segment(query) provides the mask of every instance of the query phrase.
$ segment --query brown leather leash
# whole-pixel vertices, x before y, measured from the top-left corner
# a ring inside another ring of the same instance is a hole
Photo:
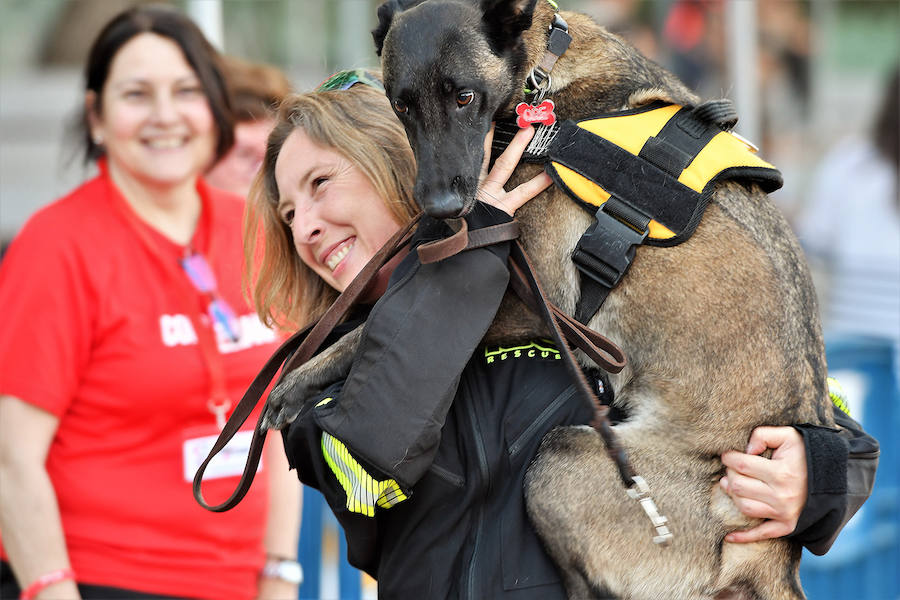
[[[626,360],[623,351],[608,339],[566,315],[548,301],[534,274],[530,261],[517,238],[519,234],[518,222],[513,221],[469,231],[465,219],[455,219],[448,223],[456,232],[449,237],[420,245],[417,250],[422,265],[436,262],[466,250],[483,247],[504,241],[515,240],[510,256],[511,285],[520,298],[546,321],[582,396],[590,402],[595,415],[591,425],[601,434],[609,454],[614,461],[627,488],[632,487],[634,474],[624,450],[618,442],[608,419],[608,407],[602,405],[580,369],[566,340],[583,351],[603,369],[617,374],[624,367]],[[203,475],[209,463],[231,440],[250,415],[279,369],[286,360],[281,377],[308,361],[360,297],[383,266],[410,242],[413,228],[420,219],[419,214],[407,226],[392,237],[366,265],[315,325],[294,334],[276,350],[250,385],[194,477],[193,492],[196,502],[212,512],[223,512],[236,506],[246,494],[255,476],[267,432],[262,426],[266,408],[261,413],[252,436],[248,457],[238,485],[230,497],[220,504],[212,506],[205,501],[201,488]]]
[[[252,484],[262,452],[267,431],[261,424],[267,411],[265,407],[261,412],[251,439],[248,457],[237,487],[230,497],[221,504],[210,506],[203,497],[201,487],[203,475],[209,463],[232,439],[249,417],[282,364],[294,352],[282,371],[281,377],[310,359],[335,327],[342,321],[351,307],[355,304],[383,266],[409,243],[414,227],[422,215],[417,215],[407,226],[396,233],[372,258],[329,308],[317,323],[294,334],[275,351],[252,382],[223,428],[208,455],[200,466],[193,479],[193,496],[202,507],[214,512],[223,512],[236,506],[244,497]]]
[[[609,408],[601,403],[581,370],[567,341],[584,352],[599,366],[612,373],[619,373],[626,365],[626,358],[622,350],[610,340],[567,315],[548,301],[536,277],[530,260],[517,238],[511,249],[509,261],[510,283],[514,291],[534,312],[542,317],[548,325],[579,393],[591,406],[594,416],[590,424],[601,436],[608,455],[615,465],[628,496],[637,501],[654,528],[653,543],[664,546],[670,544],[673,536],[668,527],[668,519],[659,512],[646,481],[634,472],[625,449],[620,443],[609,419]],[[453,225],[459,229],[449,238],[428,244],[424,252],[419,248],[420,261],[424,263],[439,260],[483,241],[483,245],[509,239],[504,230],[506,226],[512,226],[514,222],[467,233],[466,222]],[[467,236],[479,238],[477,242],[470,241]]]
[[[626,359],[620,348],[603,336],[564,314],[547,300],[521,243],[517,240],[512,246],[510,256],[511,284],[515,292],[548,323],[556,343],[565,357],[565,362],[578,390],[584,399],[589,401],[594,411],[594,417],[590,424],[600,435],[604,442],[607,453],[616,466],[627,495],[638,502],[654,529],[653,543],[663,546],[670,545],[673,535],[668,526],[668,519],[660,513],[651,495],[650,488],[646,481],[634,472],[625,449],[620,443],[609,419],[609,408],[601,404],[577,363],[572,351],[563,339],[567,340],[590,356],[598,365],[610,372],[617,373],[625,366]]]
[[[430,264],[450,257],[462,251],[483,247],[506,241],[515,240],[519,235],[519,224],[515,221],[511,221],[470,231],[464,219],[451,219],[446,222],[456,233],[446,238],[425,243],[416,248],[421,264]]]
[[[609,407],[602,404],[579,366],[567,341],[583,351],[599,366],[608,372],[617,373],[623,369],[626,363],[624,352],[612,341],[566,315],[548,300],[535,274],[529,258],[518,239],[512,247],[510,257],[511,282],[512,288],[529,307],[543,318],[550,328],[554,340],[563,356],[567,367],[581,396],[591,405],[594,415],[590,425],[600,433],[608,454],[615,464],[626,489],[631,488],[634,483],[635,474],[625,451],[619,442],[608,417]]]
[[[547,299],[535,275],[531,262],[520,242],[516,239],[511,251],[509,264],[511,277],[510,283],[516,293],[531,310],[542,317],[548,325],[581,395],[591,406],[595,415],[590,424],[600,433],[610,458],[615,462],[620,476],[626,488],[631,488],[635,474],[624,449],[619,442],[608,417],[609,408],[601,403],[579,367],[569,344],[573,345],[583,351],[600,367],[610,373],[619,373],[627,363],[624,352],[612,341],[565,314]],[[422,245],[417,249],[421,263],[425,264],[441,260],[466,249],[484,246],[518,237],[518,227],[515,221],[468,232],[465,220],[460,219],[450,224],[457,232],[448,238]]]

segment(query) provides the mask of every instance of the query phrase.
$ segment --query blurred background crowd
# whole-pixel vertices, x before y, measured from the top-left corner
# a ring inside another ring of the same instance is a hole
[[[850,138],[869,138],[900,52],[900,2],[885,0],[566,0],[561,8],[586,12],[639,47],[644,53],[675,72],[703,97],[729,97],[735,100],[742,118],[736,131],[759,146],[764,157],[784,171],[786,185],[774,197],[799,232],[822,189],[814,185],[823,173],[818,169],[832,151]],[[86,174],[67,133],[79,107],[81,70],[89,44],[103,23],[133,0],[0,0],[0,239],[7,242],[35,210],[75,186]],[[378,0],[166,0],[190,13],[217,47],[230,55],[279,67],[297,90],[309,89],[339,67],[377,64],[370,36]],[[900,331],[900,316],[892,322]]]
[[[703,97],[733,97],[746,83],[753,87],[753,105],[739,107],[743,118],[737,130],[757,144],[766,157],[785,172],[786,185],[776,198],[793,220],[806,204],[815,165],[837,141],[849,135],[866,135],[890,71],[900,56],[900,6],[889,0],[566,0],[561,8],[587,12],[637,45],[643,52],[675,72]],[[68,158],[63,142],[65,126],[78,107],[80,70],[90,42],[104,22],[134,0],[0,0],[0,136],[1,234],[9,238],[35,208],[52,200],[82,178],[81,166]],[[287,73],[296,89],[308,89],[338,68],[376,62],[369,32],[374,25],[376,0],[168,0],[194,14],[206,34],[228,54],[275,65]],[[734,39],[755,31],[755,46],[734,57]]]

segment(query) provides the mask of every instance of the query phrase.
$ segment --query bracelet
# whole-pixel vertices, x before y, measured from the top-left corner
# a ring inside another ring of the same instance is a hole
[[[56,570],[41,576],[26,588],[20,595],[19,600],[32,600],[39,592],[53,584],[70,579],[75,579],[75,572],[70,568]]]
[[[301,565],[295,559],[277,558],[269,557],[260,573],[264,577],[279,579],[295,585],[300,585],[303,581],[303,571]]]

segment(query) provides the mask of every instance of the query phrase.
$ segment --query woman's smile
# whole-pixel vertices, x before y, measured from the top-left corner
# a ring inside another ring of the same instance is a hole
[[[343,260],[349,253],[353,247],[356,240],[355,236],[345,240],[339,244],[327,254],[325,259],[322,262],[334,273]]]
[[[189,141],[187,136],[180,135],[176,136],[157,137],[145,139],[143,142],[150,150],[157,151],[163,151],[180,149]]]

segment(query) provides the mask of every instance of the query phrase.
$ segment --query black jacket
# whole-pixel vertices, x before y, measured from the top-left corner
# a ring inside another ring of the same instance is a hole
[[[388,291],[367,320],[363,348],[346,381],[338,382],[307,403],[296,420],[283,432],[288,459],[303,483],[321,490],[348,537],[348,561],[377,579],[380,598],[565,598],[561,579],[529,523],[524,507],[523,478],[543,435],[557,425],[587,424],[593,412],[576,394],[560,357],[548,342],[540,340],[514,348],[474,348],[495,313],[471,302],[498,302],[507,284],[496,267],[504,267],[508,249],[501,246],[462,253],[425,271],[411,254],[396,270]],[[841,413],[842,425],[851,426],[849,436],[816,426],[798,426],[808,445],[809,499],[794,536],[816,553],[823,553],[869,493],[877,459],[877,444]],[[464,281],[471,303],[443,296],[447,281]],[[503,217],[483,208],[470,218],[471,229]],[[385,307],[390,303],[406,305],[397,315]],[[438,372],[439,376],[416,380],[417,374]],[[349,496],[365,498],[347,509]],[[474,316],[476,323],[463,329],[459,324]],[[353,322],[336,331],[333,338],[355,326]],[[859,456],[848,462],[851,450]]]
[[[349,511],[346,506],[346,493],[322,457],[321,434],[315,410],[304,411],[286,432],[285,444],[291,465],[297,468],[302,482],[320,489],[346,532],[350,562],[377,578],[380,598],[565,598],[559,576],[527,520],[523,496],[523,477],[543,435],[557,425],[588,423],[593,413],[577,396],[557,352],[541,344],[507,350],[479,348],[463,371],[456,394],[444,421],[436,454],[421,479],[412,486],[408,499],[388,509],[376,509],[374,518]],[[377,480],[391,477],[360,461]],[[341,383],[326,391],[321,397],[339,397]],[[395,416],[397,423],[406,422],[402,415]]]

